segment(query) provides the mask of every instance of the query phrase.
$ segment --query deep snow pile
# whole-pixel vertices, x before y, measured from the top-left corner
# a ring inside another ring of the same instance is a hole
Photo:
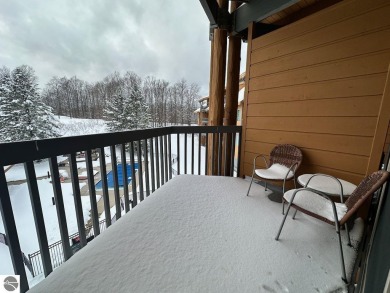
[[[274,239],[282,219],[280,204],[269,201],[263,187],[256,184],[252,187],[250,196],[246,196],[249,182],[238,178],[182,175],[174,178],[120,219],[111,227],[31,290],[33,292],[251,292],[342,292],[346,289],[341,277],[338,244],[334,227],[298,212],[295,222],[289,216],[278,242]],[[342,232],[347,271],[351,271],[356,251],[346,245],[344,230]],[[357,220],[351,234],[352,242],[355,247],[362,234],[362,221]]]

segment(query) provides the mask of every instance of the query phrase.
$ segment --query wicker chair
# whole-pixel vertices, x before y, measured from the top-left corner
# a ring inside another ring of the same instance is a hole
[[[253,169],[251,181],[248,190],[247,195],[248,197],[255,174],[260,180],[265,182],[265,190],[267,190],[267,182],[283,181],[283,195],[285,191],[285,185],[286,181],[293,180],[296,187],[295,174],[300,165],[302,161],[302,153],[299,148],[293,145],[287,144],[282,144],[276,146],[271,150],[269,164],[267,162],[265,155],[260,154],[255,157],[253,161]],[[256,161],[258,157],[262,157],[266,165],[266,169],[256,169]],[[284,203],[283,205],[283,215],[284,213]]]
[[[340,231],[340,225],[344,225],[350,218],[371,196],[375,192],[386,182],[389,177],[389,172],[383,170],[379,170],[364,178],[362,181],[354,191],[344,203],[336,203],[332,201],[330,197],[322,192],[308,188],[304,188],[289,190],[284,194],[284,198],[289,204],[276,237],[275,239],[278,240],[289,211],[291,207],[315,218],[335,226],[335,230],[338,235],[340,250],[340,256],[342,271],[342,280],[347,283],[343,252]],[[351,246],[348,229],[346,231],[348,238],[348,245]]]

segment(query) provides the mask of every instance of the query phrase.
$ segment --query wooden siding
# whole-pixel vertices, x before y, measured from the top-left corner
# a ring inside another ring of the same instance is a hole
[[[244,115],[244,150],[242,159],[245,176],[251,175],[253,158],[257,152],[268,154],[275,145],[282,143],[291,143],[301,148],[305,159],[299,173],[318,172],[331,174],[358,183],[370,169],[369,165],[375,166],[376,162],[372,160],[373,143],[380,143],[383,150],[382,138],[373,142],[378,130],[378,115],[385,112],[383,99],[389,99],[384,93],[390,58],[390,2],[386,0],[352,0],[341,2],[271,33],[255,39],[248,38],[247,88]]]

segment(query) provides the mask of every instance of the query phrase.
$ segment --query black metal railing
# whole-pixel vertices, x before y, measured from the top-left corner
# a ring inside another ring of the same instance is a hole
[[[124,200],[124,210],[127,212],[168,181],[176,174],[209,174],[234,176],[234,165],[239,166],[240,154],[241,126],[176,126],[170,127],[131,131],[20,142],[0,144],[0,210],[3,220],[5,232],[8,238],[10,252],[15,274],[20,275],[21,285],[21,292],[26,292],[29,288],[7,183],[4,166],[23,163],[25,171],[38,240],[42,267],[45,277],[50,274],[59,261],[53,260],[47,239],[34,164],[35,160],[49,159],[49,161],[58,221],[61,238],[60,244],[61,262],[65,261],[70,258],[73,254],[70,244],[57,159],[58,155],[67,155],[70,169],[71,182],[73,187],[74,203],[78,228],[78,234],[81,248],[87,244],[87,238],[82,210],[81,196],[76,158],[76,154],[82,150],[85,154],[88,186],[91,206],[91,220],[94,237],[98,237],[101,231],[97,206],[94,173],[92,161],[92,154],[96,149],[99,155],[106,228],[111,225],[110,199],[107,180],[106,153],[105,147],[109,147],[109,152],[112,159],[112,171],[114,182],[113,186],[115,202],[116,220],[122,215],[120,199],[122,193]],[[116,165],[118,150],[123,172],[123,190],[120,190]],[[139,184],[131,184],[131,191],[128,187],[126,162],[129,157],[131,168],[131,182]],[[172,140],[176,135],[176,154],[172,153]],[[138,179],[136,179],[135,160],[136,155],[138,163]],[[173,172],[172,163],[174,157],[175,167]],[[184,150],[181,150],[182,146],[182,139],[184,139]],[[196,152],[198,159],[194,160]],[[195,145],[195,138],[199,140]]]

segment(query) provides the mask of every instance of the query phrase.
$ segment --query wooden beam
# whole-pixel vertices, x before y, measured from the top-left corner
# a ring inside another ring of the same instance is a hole
[[[211,69],[209,103],[209,120],[208,124],[211,126],[223,125],[224,100],[225,82],[226,60],[227,34],[227,30],[218,29],[214,29],[211,61],[212,63]],[[218,175],[218,141],[211,136],[209,139],[208,164],[208,175]],[[218,0],[218,3],[221,8],[227,8],[228,1],[224,0]]]
[[[239,33],[247,28],[249,23],[254,22],[258,22],[298,2],[300,0],[267,0],[269,1],[261,0],[250,0],[252,1],[243,5],[231,14],[234,20],[233,30],[235,33]]]

